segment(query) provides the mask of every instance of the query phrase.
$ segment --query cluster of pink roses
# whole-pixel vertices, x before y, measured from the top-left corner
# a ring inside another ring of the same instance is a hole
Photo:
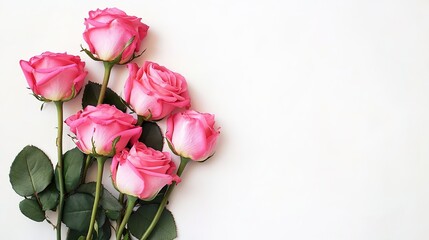
[[[116,189],[127,196],[147,200],[153,199],[164,186],[180,182],[180,174],[188,160],[203,161],[213,155],[219,133],[213,115],[190,110],[191,103],[186,80],[183,76],[153,62],[145,61],[141,67],[131,61],[137,57],[141,51],[141,42],[147,34],[149,27],[141,22],[140,18],[128,15],[116,8],[108,8],[103,10],[89,11],[89,18],[85,19],[86,31],[82,34],[90,50],[83,49],[92,59],[103,62],[106,70],[97,106],[88,105],[84,109],[69,117],[65,121],[74,135],[76,145],[83,153],[103,162],[108,158],[113,158],[111,166],[112,180]],[[21,60],[20,64],[30,88],[39,100],[58,103],[65,102],[77,96],[82,89],[86,75],[85,64],[79,57],[63,53],[44,52],[43,54],[33,57],[28,61]],[[145,129],[141,127],[142,121],[156,121],[167,118],[166,138],[172,151],[181,157],[182,170],[176,173],[176,166],[169,153],[156,150],[138,141]],[[124,86],[123,97],[131,113],[123,112],[112,105],[102,103],[112,67],[118,64],[127,64],[129,75]],[[121,232],[126,223],[122,222],[116,239],[121,239]],[[92,228],[90,225],[87,240],[92,238]],[[93,213],[96,211],[98,202],[96,198]],[[128,217],[125,213],[124,220]]]

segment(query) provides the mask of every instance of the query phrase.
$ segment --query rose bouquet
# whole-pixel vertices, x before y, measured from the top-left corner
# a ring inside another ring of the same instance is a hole
[[[30,219],[40,222],[45,220],[55,228],[57,239],[61,239],[61,224],[68,226],[67,239],[110,239],[113,231],[117,239],[173,239],[177,236],[175,223],[171,212],[165,208],[171,193],[179,182],[186,165],[192,161],[205,161],[213,155],[219,133],[213,115],[192,110],[186,81],[183,76],[153,62],[145,61],[141,67],[131,61],[142,55],[141,44],[149,29],[138,17],[130,16],[115,7],[102,10],[91,11],[85,21],[84,39],[88,46],[82,49],[91,59],[102,62],[105,70],[102,84],[84,81],[88,73],[80,57],[64,53],[45,52],[28,60],[21,60],[20,65],[33,95],[44,104],[53,102],[57,108],[58,129],[56,142],[57,162],[55,168],[47,155],[40,149],[32,145],[25,146],[13,161],[10,171],[10,182],[16,193],[25,198],[18,204],[21,212]],[[126,65],[129,72],[121,97],[108,86],[112,69],[118,65]],[[82,92],[82,110],[64,119],[63,104],[77,96]],[[63,122],[67,125],[76,147],[63,153]],[[107,190],[102,180],[105,163],[110,164],[112,185],[118,192],[113,194]],[[164,135],[172,153],[180,157],[180,163],[176,165],[170,153],[164,151]],[[96,182],[86,182],[86,176],[96,162]],[[162,132],[156,121],[166,119],[166,133]],[[57,218],[56,223],[50,220],[45,211],[54,211]]]

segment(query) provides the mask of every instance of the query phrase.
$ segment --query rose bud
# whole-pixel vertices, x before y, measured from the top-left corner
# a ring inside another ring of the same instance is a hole
[[[125,100],[136,113],[148,120],[159,120],[170,114],[176,108],[190,108],[190,100],[188,92],[186,80],[179,74],[171,71],[164,67],[152,62],[146,61],[140,69],[139,69],[137,64],[134,63],[128,64],[129,76],[125,83],[124,92]]]
[[[172,181],[179,182],[180,178],[174,173],[176,167],[174,163],[171,159],[170,154],[166,152],[161,152],[148,147],[140,142],[136,142],[130,150],[125,149],[115,155],[111,165],[112,179],[115,186],[121,193],[137,197],[144,200],[150,200],[154,198],[162,188],[166,185],[172,184]]]
[[[196,161],[203,161],[213,155],[217,140],[220,133],[219,128],[215,128],[215,124],[214,115],[206,113],[201,113],[191,110],[187,110],[187,111],[174,114],[167,119],[167,126],[166,137],[172,150],[178,155]]]
[[[116,8],[107,8],[103,10],[98,9],[94,11],[89,11],[89,17],[85,19],[85,24],[86,28],[83,34],[83,38],[87,43],[92,54],[95,54],[98,59],[105,61],[111,61],[120,56],[121,52],[123,51],[120,63],[126,62],[132,59],[135,53],[139,53],[141,42],[145,37],[149,27],[140,21],[141,19],[134,16],[129,16],[124,12]],[[128,42],[133,38],[131,45]],[[130,45],[126,47],[127,43]]]
[[[135,126],[136,120],[133,116],[122,112],[113,106],[106,104],[102,104],[95,107],[90,105],[89,105],[84,109],[66,119],[65,123],[70,127],[70,131],[76,135],[76,145],[83,153],[88,154],[107,156],[113,156],[115,152],[120,152],[127,144],[131,139],[131,142],[136,142],[140,136],[142,131],[141,127]],[[115,148],[111,149],[113,145]]]
[[[22,69],[29,86],[38,99],[52,101],[67,101],[76,96],[82,88],[87,73],[84,69],[85,63],[81,61],[80,57],[66,54],[67,53],[59,53],[45,52],[40,55],[32,57],[29,61],[21,60],[20,63]]]

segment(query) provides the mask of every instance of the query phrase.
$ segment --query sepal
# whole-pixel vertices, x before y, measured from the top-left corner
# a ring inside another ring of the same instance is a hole
[[[166,139],[167,143],[170,149],[175,155],[180,156],[176,151],[173,146],[172,144],[168,139],[167,137]]]
[[[81,52],[85,52],[89,57],[95,61],[104,61],[94,56],[88,49],[84,48],[83,47],[81,44]]]

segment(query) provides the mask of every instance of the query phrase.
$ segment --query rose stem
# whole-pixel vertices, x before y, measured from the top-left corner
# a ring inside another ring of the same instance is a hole
[[[96,215],[99,202],[100,198],[101,186],[102,186],[101,181],[102,183],[103,170],[104,164],[107,158],[108,157],[102,156],[98,156],[96,157],[97,161],[97,168],[98,166],[97,173],[96,190],[95,194],[94,203],[91,216],[90,223],[86,240],[91,240],[92,238],[92,234],[95,222]]]
[[[82,176],[81,183],[83,184],[85,181],[88,169],[92,162],[92,160],[91,155],[87,155],[85,162],[84,170]]]
[[[127,206],[125,214],[123,219],[117,232],[116,239],[119,240],[121,239],[121,236],[124,229],[132,212],[136,202],[137,198],[138,197],[127,195]]]
[[[140,240],[146,240],[149,236],[155,227],[160,218],[163,211],[168,200],[169,196],[173,190],[176,184],[172,183],[169,187],[163,198],[157,211],[151,223],[146,231],[143,235]],[[181,161],[178,169],[177,174],[180,177],[187,164],[190,160],[189,158],[181,157]]]
[[[118,200],[118,201],[124,208],[124,195],[123,193],[119,193]],[[121,211],[117,220],[116,219],[117,226],[120,226],[124,212],[122,211]]]
[[[61,229],[62,215],[64,200],[65,189],[64,184],[63,168],[62,147],[63,124],[63,102],[61,101],[55,101],[57,112],[58,127],[57,128],[57,136],[56,140],[58,159],[57,164],[59,184],[60,195],[59,198],[59,204],[57,208],[58,216],[56,228],[57,238],[59,240],[61,239]]]
[[[104,64],[104,69],[105,67],[103,82],[101,88],[99,97],[97,105],[98,105],[102,104],[104,99],[105,93],[107,89],[107,87],[109,80],[112,68],[113,68],[114,64],[110,62],[103,62]]]
[[[135,125],[139,126],[143,126],[142,125],[144,121],[144,118],[142,116],[138,115],[137,116],[137,124]]]

